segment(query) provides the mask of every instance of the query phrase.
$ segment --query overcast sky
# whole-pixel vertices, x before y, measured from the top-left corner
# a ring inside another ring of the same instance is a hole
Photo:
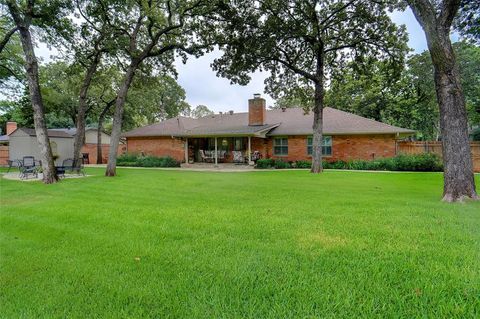
[[[248,86],[232,85],[229,80],[222,78],[218,78],[215,73],[211,70],[210,65],[215,57],[220,53],[213,52],[196,59],[191,57],[185,65],[180,61],[176,62],[179,76],[178,77],[178,83],[185,89],[188,103],[194,107],[200,104],[206,105],[215,112],[233,110],[237,112],[242,112],[247,110],[247,100],[252,97],[254,93],[261,93],[267,100],[267,106],[273,105],[274,101],[269,96],[264,93],[264,80],[267,74],[258,72],[252,75],[252,79]],[[424,34],[410,10],[403,12],[396,12],[392,14],[392,18],[395,23],[406,25],[409,36],[409,46],[417,53],[426,50],[426,42]],[[52,52],[47,49],[44,45],[40,45],[37,50],[37,55],[42,58],[44,62],[48,61]]]

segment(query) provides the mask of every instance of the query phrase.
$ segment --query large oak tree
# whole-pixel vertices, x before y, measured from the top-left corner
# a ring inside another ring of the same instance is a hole
[[[380,1],[348,0],[246,0],[244,1],[225,1],[221,12],[223,25],[219,30],[219,43],[227,43],[221,47],[224,53],[222,57],[216,60],[214,66],[220,75],[230,78],[234,82],[244,84],[249,81],[249,73],[259,69],[269,71],[271,76],[266,80],[267,91],[275,97],[282,97],[285,93],[304,99],[314,115],[312,165],[311,172],[318,173],[322,171],[322,159],[321,149],[325,87],[329,75],[338,70],[347,62],[362,63],[366,56],[373,55],[394,64],[404,56],[406,35],[404,27],[398,27],[390,19],[387,13],[388,3]]]
[[[169,71],[173,71],[173,62],[176,52],[186,59],[186,53],[198,55],[207,47],[212,34],[210,30],[213,26],[206,22],[214,4],[207,0],[160,0],[138,1],[103,0],[99,1],[103,14],[103,18],[114,35],[119,52],[117,59],[124,72],[123,80],[118,89],[115,104],[115,108],[108,163],[105,176],[116,176],[116,156],[122,128],[122,122],[126,98],[136,72],[142,66],[151,65],[165,74]]]
[[[62,25],[62,17],[68,7],[67,3],[60,1],[53,1],[37,3],[33,0],[24,1],[6,0],[1,3],[7,7],[10,14],[15,25],[16,30],[18,30],[25,58],[25,69],[32,107],[34,111],[34,122],[35,130],[42,158],[43,178],[44,183],[53,183],[57,181],[57,177],[45,120],[45,112],[39,83],[38,62],[34,50],[34,44],[32,39],[31,28],[35,24],[45,29],[52,28],[58,30],[62,30],[54,26],[59,26],[65,28],[66,25]]]
[[[461,0],[406,0],[425,33],[430,54],[434,69],[434,76],[436,91],[440,114],[440,129],[442,138],[444,171],[444,183],[443,200],[450,202],[455,201],[460,201],[466,198],[478,199],[476,191],[471,153],[468,134],[467,113],[465,99],[461,83],[459,68],[450,38],[451,27],[461,5]]]

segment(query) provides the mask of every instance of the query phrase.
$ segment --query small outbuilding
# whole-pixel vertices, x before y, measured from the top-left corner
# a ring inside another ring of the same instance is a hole
[[[34,156],[37,160],[42,158],[39,145],[37,139],[35,130],[30,128],[25,128],[19,127],[14,132],[9,135],[9,156],[10,160],[22,159],[25,156]],[[54,164],[61,165],[62,161],[73,156],[74,149],[73,136],[63,131],[49,129],[48,134],[53,155],[56,159]]]

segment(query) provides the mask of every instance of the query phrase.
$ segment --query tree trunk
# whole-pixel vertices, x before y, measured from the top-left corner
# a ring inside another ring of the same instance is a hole
[[[472,160],[468,132],[468,124],[465,100],[460,80],[459,70],[449,38],[447,36],[442,42],[441,51],[431,54],[434,67],[434,74],[437,99],[439,103],[440,111],[440,128],[442,139],[444,171],[444,183],[443,200],[449,202],[460,201],[466,198],[479,199],[476,193]]]
[[[320,53],[317,58],[317,80],[315,83],[315,87],[314,106],[313,110],[314,116],[313,130],[312,153],[312,162],[311,173],[320,173],[323,171],[322,156],[323,113],[324,103],[324,91],[323,84],[324,60],[323,53]]]
[[[107,103],[105,107],[102,111],[100,115],[98,120],[97,139],[97,164],[103,164],[102,143],[102,139],[103,125],[106,115],[108,112],[110,108],[115,102],[115,100],[112,101]]]
[[[81,149],[84,144],[85,137],[86,115],[88,107],[87,102],[87,98],[88,90],[90,86],[92,79],[95,73],[101,57],[101,52],[97,52],[91,64],[87,70],[80,92],[79,97],[79,105],[77,114],[76,119],[76,132],[74,140],[74,155],[73,153],[74,165],[79,168],[81,164]]]
[[[408,0],[409,5],[425,33],[429,50],[434,68],[434,77],[440,116],[440,130],[443,150],[444,180],[443,200],[448,202],[461,201],[465,198],[479,199],[476,193],[470,146],[468,136],[468,124],[465,100],[460,79],[459,69],[450,39],[450,30],[453,19],[458,10],[460,1],[443,1],[440,12],[436,12],[427,0]]]
[[[54,183],[58,181],[47,129],[45,119],[44,108],[40,89],[38,71],[38,63],[34,51],[31,35],[29,28],[29,24],[22,20],[18,8],[14,3],[8,2],[9,10],[19,30],[22,45],[25,56],[25,67],[31,101],[34,114],[34,123],[37,140],[38,141],[42,158],[43,182],[46,184]]]
[[[115,111],[113,119],[113,124],[109,151],[108,162],[105,174],[107,176],[116,176],[116,165],[118,146],[120,139],[121,132],[124,107],[129,88],[133,80],[134,75],[140,61],[133,60],[126,73],[122,84],[118,92],[117,97],[115,103]]]

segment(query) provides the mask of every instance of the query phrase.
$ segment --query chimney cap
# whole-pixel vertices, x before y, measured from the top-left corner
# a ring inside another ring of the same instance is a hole
[[[261,98],[261,94],[259,93],[254,93],[253,95],[255,99],[260,98]]]

